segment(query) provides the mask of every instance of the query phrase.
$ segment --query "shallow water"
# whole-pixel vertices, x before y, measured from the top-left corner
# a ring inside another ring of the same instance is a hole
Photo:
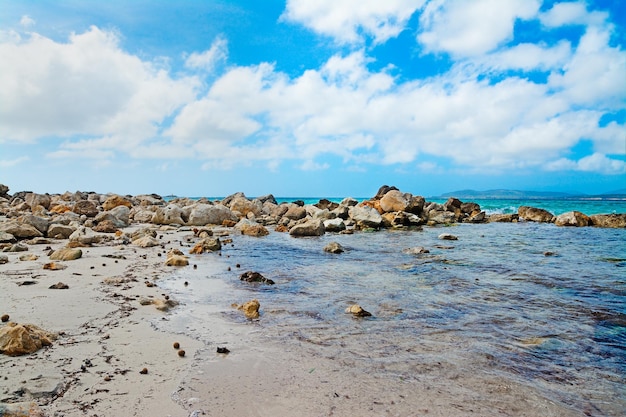
[[[425,229],[421,231],[385,231],[347,235],[325,235],[319,238],[295,238],[276,232],[262,238],[233,235],[234,243],[223,246],[222,255],[207,254],[191,258],[198,270],[182,269],[162,285],[185,304],[172,315],[168,324],[215,345],[223,342],[219,328],[205,326],[207,314],[232,327],[250,330],[249,323],[230,304],[256,298],[261,302],[261,317],[252,330],[267,342],[322,358],[331,358],[343,367],[384,380],[409,382],[446,362],[460,378],[482,375],[529,387],[541,397],[587,415],[626,415],[626,230],[591,228],[563,228],[548,224],[524,223],[494,223]],[[272,286],[240,282],[239,275],[247,270],[257,271],[277,282]],[[355,302],[373,314],[371,318],[355,319],[343,311]],[[331,241],[339,242],[347,251],[336,256],[321,249]],[[405,253],[402,249],[423,245],[431,253],[416,255]],[[459,236],[457,241],[438,240],[438,235],[445,232]],[[181,286],[182,279],[190,281],[190,287]]]

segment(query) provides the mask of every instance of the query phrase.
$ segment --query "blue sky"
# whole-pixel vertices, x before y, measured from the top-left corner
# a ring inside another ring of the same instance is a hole
[[[125,1],[3,1],[0,10],[0,181],[15,191],[59,192],[79,190],[128,194],[150,193],[221,197],[241,190],[247,195],[369,197],[384,183],[410,193],[430,196],[461,189],[509,189],[601,193],[626,188],[626,7],[623,1],[451,0]]]

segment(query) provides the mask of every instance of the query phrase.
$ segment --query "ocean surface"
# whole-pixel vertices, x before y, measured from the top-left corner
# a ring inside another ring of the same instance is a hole
[[[230,328],[254,333],[256,340],[313,357],[331,359],[340,366],[390,383],[416,384],[430,372],[437,378],[437,366],[454,370],[454,380],[495,379],[530,389],[540,399],[562,406],[567,415],[626,416],[626,229],[556,227],[552,224],[522,223],[461,224],[448,227],[425,227],[421,230],[356,233],[352,235],[328,234],[315,238],[294,238],[276,231],[263,238],[232,235],[232,243],[224,245],[221,254],[204,254],[190,258],[198,267],[179,270],[159,284],[183,304],[161,325],[179,329],[214,346],[221,343],[237,344],[206,324],[208,316]],[[576,209],[586,214],[626,212],[625,201],[505,200],[475,200],[490,213],[515,212],[521,204],[544,208],[556,214]],[[256,298],[261,302],[261,318],[252,324],[230,305]],[[275,281],[275,286],[242,283],[238,276],[249,269]],[[356,320],[343,311],[356,302],[373,316]],[[341,254],[328,254],[322,249],[328,242],[338,242],[347,250]],[[437,237],[443,232],[457,235],[457,241],[443,241]],[[519,415],[514,411],[519,404],[503,405],[505,415]],[[430,252],[414,255],[404,249],[422,246]],[[473,396],[464,389],[458,395]]]

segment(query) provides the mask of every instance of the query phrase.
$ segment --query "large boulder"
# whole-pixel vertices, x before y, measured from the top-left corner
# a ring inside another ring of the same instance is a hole
[[[87,217],[95,217],[99,212],[97,204],[93,201],[89,200],[80,200],[74,204],[72,211],[79,215],[84,215]]]
[[[132,203],[127,199],[118,195],[114,195],[107,198],[102,205],[104,211],[108,211],[120,206],[124,206],[130,209],[132,207]]]
[[[324,227],[325,227],[325,231],[330,232],[340,232],[346,229],[346,225],[343,219],[339,218],[336,218],[332,219],[323,221]]]
[[[398,189],[394,186],[382,185],[379,189],[376,194],[373,198],[374,200],[378,200],[380,199],[386,194],[390,191],[398,191]]]
[[[11,234],[3,231],[0,231],[0,243],[14,243],[18,240]]]
[[[36,208],[37,206],[41,206],[45,208],[45,209],[49,209],[51,200],[50,196],[46,194],[28,193],[25,196],[25,202],[32,208]]]
[[[182,209],[178,206],[174,204],[169,204],[165,207],[158,207],[152,217],[152,223],[157,224],[165,224],[163,225],[176,224],[181,225],[185,224],[183,217],[184,214]]]
[[[28,224],[21,224],[16,221],[12,220],[0,223],[0,232],[5,232],[10,234],[19,239],[22,238],[26,238],[43,237],[43,234],[33,226]]]
[[[588,216],[583,213],[576,211],[570,211],[556,216],[554,221],[555,225],[560,226],[571,226],[582,227],[591,225],[591,220]]]
[[[234,221],[238,220],[237,216],[227,207],[221,204],[213,204],[198,203],[193,206],[190,213],[188,223],[189,225],[198,226],[203,226],[209,224],[213,224],[218,225],[222,224],[225,220]]]
[[[95,221],[99,223],[105,221],[110,221],[114,226],[119,228],[123,228],[128,226],[130,222],[130,210],[127,206],[119,205],[110,210],[99,213],[95,218]]]
[[[303,206],[299,206],[294,204],[290,204],[287,211],[283,214],[283,217],[285,217],[291,220],[300,220],[305,218],[307,214],[306,210]]]
[[[69,237],[69,241],[84,246],[88,246],[95,243],[98,243],[102,240],[102,236],[98,234],[91,229],[83,226],[74,231]]]
[[[544,209],[526,206],[520,206],[518,209],[519,218],[523,219],[527,221],[540,222],[545,222],[549,223],[553,222],[555,218],[553,214]]]
[[[238,196],[233,199],[230,203],[230,208],[232,211],[240,213],[244,217],[248,216],[249,213],[251,213],[255,216],[259,216],[262,212],[262,203],[258,200],[252,201],[244,197]]]
[[[428,212],[428,219],[427,223],[430,225],[441,224],[450,224],[455,222],[457,218],[455,213],[450,211],[432,210]]]
[[[621,214],[598,214],[590,216],[591,224],[596,227],[619,228],[626,228],[626,212]]]
[[[54,223],[49,226],[47,233],[47,237],[55,239],[68,239],[71,234],[76,230],[76,227],[71,226],[67,225],[59,224]]]
[[[322,221],[318,219],[313,219],[315,220],[310,220],[292,227],[289,232],[290,235],[295,237],[314,236],[320,236],[324,234],[325,230],[324,225]]]
[[[379,228],[383,221],[383,219],[379,212],[373,207],[361,205],[356,205],[358,206],[351,207],[349,211],[350,218],[354,221],[357,227],[361,229],[368,228]]]
[[[492,214],[487,217],[487,221],[490,222],[517,222],[520,216],[516,213],[509,214],[505,214],[495,213],[497,214]]]
[[[40,349],[44,346],[49,346],[56,338],[55,334],[44,330],[32,324],[18,324],[10,321],[7,325],[0,329],[0,353],[12,356],[18,356],[32,353]]]
[[[384,213],[395,212],[401,212],[406,210],[410,202],[410,200],[406,198],[404,194],[398,190],[389,190],[380,200],[380,206]]]
[[[21,223],[30,225],[34,227],[43,234],[46,233],[49,226],[49,219],[40,216],[36,216],[31,214],[26,214],[19,217],[18,220]]]

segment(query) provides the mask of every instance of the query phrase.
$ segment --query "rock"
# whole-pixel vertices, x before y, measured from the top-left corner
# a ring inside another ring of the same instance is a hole
[[[185,266],[189,265],[189,262],[186,256],[183,255],[180,251],[172,250],[170,251],[169,251],[167,255],[167,259],[165,263],[166,266]]]
[[[283,217],[285,217],[291,220],[300,220],[305,218],[307,214],[306,210],[304,207],[293,204],[291,204],[288,209],[284,214]]]
[[[118,231],[119,230],[114,223],[110,220],[103,220],[98,223],[93,229],[95,232],[104,233],[114,233]]]
[[[42,217],[29,214],[18,217],[18,221],[23,224],[27,224],[34,227],[40,232],[45,235],[49,226],[49,219]]]
[[[546,210],[538,208],[526,206],[520,206],[518,209],[518,213],[519,217],[527,221],[540,222],[546,222],[550,223],[554,221],[554,215]]]
[[[72,211],[79,215],[84,215],[91,218],[95,217],[99,212],[97,204],[93,201],[89,200],[80,200],[74,204]]]
[[[431,252],[427,249],[421,246],[417,246],[419,247],[415,247],[404,249],[403,252],[404,253],[412,255],[427,254]]]
[[[461,211],[461,207],[463,203],[458,199],[453,197],[450,197],[443,205],[443,209],[446,211],[452,212]]]
[[[221,249],[221,243],[219,238],[210,237],[206,237],[200,241],[194,246],[190,252],[192,254],[200,254],[206,251],[217,251]]]
[[[172,308],[180,304],[176,301],[175,301],[170,298],[165,298],[167,299],[154,299],[152,302],[153,305],[155,305],[156,309],[162,311],[167,311]]]
[[[18,223],[17,221],[12,220],[0,223],[0,232],[8,233],[12,235],[16,238],[24,238],[43,237],[43,235],[38,229],[31,225]]]
[[[254,236],[259,237],[268,235],[269,231],[263,226],[254,221],[247,219],[241,219],[234,227],[239,230],[242,234],[250,236]]]
[[[18,244],[14,244],[9,247],[4,249],[3,251],[6,252],[21,252],[28,251],[28,247],[20,243],[16,243]]]
[[[196,226],[204,226],[208,224],[213,224],[218,225],[223,224],[224,221],[237,221],[238,219],[236,215],[227,207],[221,204],[209,205],[211,204],[195,204],[192,209],[189,216],[188,224]]]
[[[5,403],[0,403],[0,416],[5,417],[45,417],[45,415],[36,402],[32,401],[27,402]]]
[[[590,216],[591,224],[596,227],[617,228],[626,228],[626,212],[621,214],[598,214]]]
[[[51,262],[43,265],[43,269],[48,270],[62,270],[67,268],[67,266],[53,262]]]
[[[0,232],[0,243],[12,243],[16,242],[16,237],[11,234],[7,232],[1,231]]]
[[[517,222],[519,218],[519,216],[516,212],[512,214],[492,214],[487,217],[487,221],[490,222]]]
[[[317,207],[323,210],[325,209],[331,211],[335,209],[340,205],[327,199],[321,199],[317,202],[319,203],[313,204]]]
[[[325,232],[324,225],[322,221],[318,219],[310,220],[304,223],[295,225],[290,229],[289,234],[294,237],[317,236],[322,236]]]
[[[392,212],[400,212],[405,211],[409,205],[409,201],[401,191],[397,190],[389,190],[380,200],[380,206],[383,211],[387,213]]]
[[[10,189],[9,187],[3,184],[0,184],[0,197],[7,198],[9,197],[8,193]]]
[[[51,201],[50,196],[46,194],[28,193],[25,196],[25,202],[32,208],[36,208],[37,206],[41,206],[45,208],[45,209],[49,209]]]
[[[69,287],[68,285],[61,282],[56,283],[58,284],[54,284],[49,287],[49,289],[69,289]]]
[[[556,217],[554,221],[555,225],[560,226],[572,226],[581,227],[588,226],[592,224],[590,217],[580,212],[576,211],[572,211],[561,214]]]
[[[323,250],[326,252],[337,254],[344,252],[344,248],[337,242],[331,242],[325,246]]]
[[[332,219],[323,221],[325,231],[330,232],[340,232],[346,229],[345,221],[341,218],[334,218],[336,219]]]
[[[264,283],[269,285],[273,285],[276,283],[272,280],[267,278],[260,274],[261,273],[250,271],[248,271],[240,275],[240,280],[247,282],[251,282]]]
[[[390,191],[398,191],[398,189],[394,186],[390,186],[384,185],[380,187],[373,199],[380,199],[386,194]]]
[[[379,212],[374,208],[369,206],[355,206],[350,208],[349,213],[350,218],[354,221],[356,225],[359,229],[372,228],[379,228],[383,221],[383,219]]]
[[[129,210],[132,206],[131,202],[125,198],[118,195],[113,195],[106,199],[102,205],[104,211],[108,211],[120,206],[126,206]]]
[[[176,224],[181,225],[185,224],[183,217],[183,210],[175,204],[170,204],[165,207],[158,207],[153,216],[151,220],[153,224]]]
[[[19,258],[20,261],[33,261],[38,259],[39,258],[37,255],[33,254],[23,254],[25,255],[21,255]]]
[[[132,241],[132,244],[145,248],[158,246],[160,244],[159,240],[151,236],[146,235],[138,238]]]
[[[48,332],[32,324],[18,324],[10,321],[7,325],[0,329],[0,353],[12,356],[17,356],[32,353],[40,349],[44,346],[50,346],[57,336],[54,333]]]
[[[50,256],[50,260],[65,261],[75,260],[82,257],[82,250],[75,248],[61,248],[54,251]]]
[[[473,214],[472,214],[467,218],[463,221],[465,222],[472,223],[482,223],[486,221],[486,214],[484,211],[480,211]]]
[[[95,243],[99,243],[101,241],[102,237],[94,232],[92,229],[82,226],[74,231],[69,237],[70,242],[74,242],[84,246],[88,246]]]
[[[438,238],[441,240],[458,240],[458,237],[452,234],[448,233],[443,233],[438,236]]]
[[[455,213],[448,211],[444,211],[434,210],[428,212],[428,225],[441,224],[450,224],[456,222],[456,217]]]
[[[9,262],[9,260],[8,256],[4,254],[0,254],[0,265],[3,264],[5,264]]]
[[[363,309],[360,305],[356,304],[347,307],[345,311],[347,313],[353,314],[356,317],[368,317],[373,315],[369,312]]]
[[[238,309],[243,311],[247,319],[255,319],[259,318],[259,312],[260,304],[258,300],[256,299],[252,299],[254,300],[249,301],[238,307]]]
[[[229,205],[230,209],[234,212],[240,213],[242,217],[246,217],[250,213],[254,214],[254,216],[259,216],[262,212],[262,203],[258,200],[255,202],[248,199],[244,196],[238,196],[233,198]]]
[[[54,239],[68,239],[72,233],[76,231],[76,227],[53,223],[48,227],[47,236]]]

